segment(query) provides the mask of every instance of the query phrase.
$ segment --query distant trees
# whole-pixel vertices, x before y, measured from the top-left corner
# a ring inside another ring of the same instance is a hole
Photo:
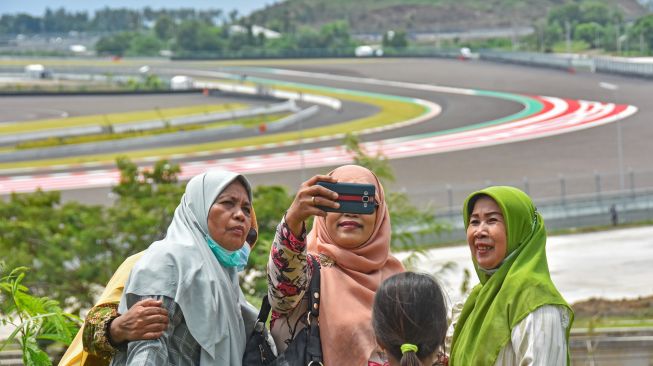
[[[544,42],[544,48],[549,49],[557,42],[570,41],[583,41],[591,48],[601,48],[612,50],[618,48],[618,37],[623,33],[624,15],[620,10],[605,3],[591,0],[571,3],[552,8],[549,12],[546,24],[535,26],[540,36],[539,42]]]
[[[653,50],[653,14],[650,14],[638,19],[631,30],[631,39],[636,39],[642,44],[647,46],[649,50]]]
[[[407,34],[404,30],[396,31],[391,31],[393,30],[385,32],[382,39],[382,44],[384,48],[394,48],[398,49],[405,48],[408,44]]]
[[[178,166],[159,161],[152,170],[143,171],[127,160],[119,160],[118,165],[121,171],[121,182],[113,190],[117,198],[115,204],[110,207],[87,205],[74,202],[62,203],[58,192],[37,192],[29,194],[13,194],[8,201],[0,201],[0,253],[13,253],[3,257],[5,268],[31,267],[32,271],[24,281],[35,296],[47,296],[58,301],[73,312],[90,307],[99,288],[103,286],[117,267],[127,256],[144,249],[153,241],[163,237],[183,191],[183,187],[177,184]]]
[[[95,47],[98,54],[108,54],[112,55],[123,56],[129,48],[132,40],[135,36],[135,34],[131,32],[121,32],[110,36],[103,37],[96,43]]]
[[[214,24],[221,19],[223,13],[220,9],[198,10],[190,8],[173,10],[169,9],[154,10],[149,7],[139,10],[135,10],[123,8],[112,8],[106,7],[97,11],[91,16],[86,12],[74,12],[59,8],[55,10],[47,8],[42,17],[34,16],[25,13],[13,14],[3,14],[0,18],[0,33],[9,34],[66,33],[72,31],[109,32],[138,31],[151,28],[151,24],[162,18],[168,18],[172,24],[188,20],[199,20],[205,23]]]
[[[0,33],[11,34],[63,33],[71,31],[100,32],[107,34],[96,44],[96,51],[101,54],[144,56],[155,56],[162,50],[171,50],[180,57],[271,57],[294,56],[329,56],[352,55],[357,42],[351,38],[352,5],[338,1],[315,4],[299,1],[291,8],[284,6],[272,6],[244,17],[236,11],[180,9],[174,10],[146,8],[139,10],[103,8],[90,16],[84,12],[69,12],[64,9],[47,9],[41,18],[25,14],[7,14],[0,16]],[[647,15],[636,21],[625,22],[623,12],[618,8],[600,0],[575,0],[550,8],[547,17],[533,22],[535,33],[520,40],[528,48],[548,52],[574,46],[571,50],[594,49],[599,48],[609,51],[638,50],[643,52],[652,50]],[[405,31],[390,31],[383,35],[382,44],[385,49],[401,50],[409,45],[409,37]],[[524,2],[513,0],[502,0],[502,11],[512,10],[519,15],[523,11]],[[480,47],[503,47],[505,39],[490,39],[482,41],[465,42]],[[279,38],[267,38],[254,27],[265,26],[282,34]],[[343,12],[343,7],[350,10],[347,16],[340,16],[339,21],[323,22]],[[515,47],[514,37],[506,47]],[[306,26],[301,24],[319,24],[319,28]],[[460,46],[461,42],[454,40],[451,46]]]

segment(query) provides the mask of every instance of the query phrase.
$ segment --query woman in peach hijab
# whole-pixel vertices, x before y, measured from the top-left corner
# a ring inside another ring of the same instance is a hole
[[[320,306],[319,325],[324,364],[328,366],[350,365],[355,366],[387,365],[387,358],[376,343],[371,321],[373,300],[376,290],[385,279],[404,270],[400,262],[390,254],[391,226],[383,189],[377,177],[368,169],[354,165],[346,165],[336,169],[327,175],[316,175],[301,185],[292,204],[278,227],[268,264],[269,297],[273,312],[271,330],[279,351],[284,351],[297,332],[306,326],[307,298],[307,288],[313,273],[311,257],[316,258],[320,265]],[[375,201],[378,205],[374,213],[368,215],[332,212],[326,212],[316,206],[338,208],[337,193],[317,184],[317,181],[373,184],[376,188]],[[311,216],[315,217],[312,229],[307,236],[304,222]]]

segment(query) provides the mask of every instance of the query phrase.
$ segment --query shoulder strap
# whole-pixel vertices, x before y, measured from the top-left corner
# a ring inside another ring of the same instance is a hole
[[[265,295],[262,299],[262,303],[257,319],[257,323],[261,322],[265,324],[268,318],[269,314],[271,310],[271,306],[269,302],[268,295]]]
[[[309,296],[308,309],[309,313],[308,318],[310,324],[311,317],[317,319],[319,315],[320,293],[320,265],[316,257],[317,256],[310,255],[311,260],[313,268],[313,273],[309,287]]]

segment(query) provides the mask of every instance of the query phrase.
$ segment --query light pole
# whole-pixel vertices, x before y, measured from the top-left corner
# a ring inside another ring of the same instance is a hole
[[[625,180],[623,158],[623,146],[621,124],[620,120],[615,121],[617,132],[617,149],[618,159],[619,181],[619,186],[621,192],[625,189]],[[619,89],[618,85],[613,84],[605,82],[600,82],[599,85],[601,88],[611,91],[612,101],[616,106],[615,93]]]

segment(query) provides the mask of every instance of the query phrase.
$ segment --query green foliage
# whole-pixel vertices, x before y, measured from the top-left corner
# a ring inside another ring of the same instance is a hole
[[[45,345],[55,342],[69,345],[78,330],[80,322],[78,318],[63,311],[59,306],[58,302],[45,297],[37,297],[29,293],[29,289],[22,284],[27,271],[26,267],[18,267],[0,279],[0,299],[2,300],[0,308],[0,315],[3,325],[9,325],[15,329],[8,338],[0,343],[0,351],[8,345],[16,342],[20,345],[22,352],[22,360],[25,365],[42,366],[53,364],[44,349]]]
[[[95,46],[96,52],[99,54],[105,54],[119,56],[123,56],[129,48],[132,40],[135,36],[135,34],[131,32],[122,32],[114,35],[108,36],[103,37],[99,39]]]
[[[591,22],[589,23],[583,23],[579,24],[575,27],[574,34],[574,38],[585,42],[589,44],[591,48],[596,48],[600,46],[600,41],[605,35],[605,31],[603,27],[599,24],[595,22]]]
[[[653,14],[649,14],[637,20],[632,30],[633,38],[638,39],[641,37],[642,41],[646,44],[649,50],[653,50]]]
[[[576,3],[571,3],[552,8],[549,12],[548,17],[548,24],[557,24],[564,28],[566,23],[575,24],[582,20],[581,15],[582,15],[580,5]]]
[[[384,34],[382,40],[382,46],[385,48],[394,48],[401,49],[405,48],[408,44],[407,33],[403,30],[398,31],[389,31]]]
[[[12,194],[8,201],[0,201],[0,216],[6,219],[0,220],[0,252],[13,254],[5,258],[6,265],[10,268],[26,266],[36,269],[28,283],[33,292],[39,296],[47,295],[63,302],[73,293],[77,298],[74,303],[66,304],[77,310],[81,304],[92,301],[93,280],[97,278],[99,270],[94,263],[97,255],[97,249],[106,243],[106,237],[102,231],[102,224],[106,218],[101,207],[81,205],[73,202],[61,204],[59,192],[46,192],[38,191],[31,194]]]
[[[582,2],[580,8],[581,14],[581,18],[579,19],[579,23],[595,23],[604,26],[611,23],[617,22],[619,23],[623,18],[623,14],[620,12],[611,10],[605,3],[590,1]]]
[[[176,45],[180,48],[186,50],[199,50],[198,42],[198,38],[200,23],[196,21],[183,21],[179,26],[177,30],[176,39]]]
[[[179,164],[171,164],[164,160],[156,163],[152,169],[142,169],[132,162],[125,158],[119,158],[116,163],[121,173],[120,183],[111,190],[117,195],[117,200],[108,210],[109,221],[106,225],[113,234],[108,239],[111,251],[106,254],[110,256],[110,264],[109,268],[114,269],[127,257],[145,249],[153,242],[163,238],[173,216],[175,209],[179,203],[184,191],[184,186],[178,184],[178,176],[180,169]]]
[[[288,208],[292,202],[294,197],[288,193],[285,187],[276,185],[266,186],[260,185],[253,191],[253,206],[255,209],[259,230],[258,240],[250,255],[248,263],[241,284],[244,292],[254,298],[260,298],[267,292],[267,285],[266,268],[270,250],[277,226],[283,214]]]
[[[164,89],[164,85],[160,78],[156,75],[152,74],[147,74],[139,78],[132,78],[128,79],[126,85],[128,89],[133,90],[160,90]],[[111,128],[111,124],[107,124],[108,127]]]
[[[158,17],[156,22],[154,28],[155,33],[158,38],[163,41],[168,41],[174,36],[175,32],[176,24],[172,18],[166,14],[163,14]]]
[[[408,247],[414,244],[421,238],[431,235],[435,235],[448,228],[437,220],[430,207],[419,208],[411,203],[406,193],[402,192],[395,192],[391,191],[386,188],[386,200],[391,217],[392,227],[393,246],[397,248],[403,248]],[[375,156],[371,156],[360,147],[358,138],[351,134],[348,134],[345,139],[345,145],[347,149],[354,157],[354,164],[363,166],[374,172],[386,187],[388,182],[394,182],[395,178],[394,173],[386,157],[379,153]]]
[[[127,55],[150,56],[158,56],[160,50],[164,48],[164,43],[160,41],[157,37],[149,34],[141,33],[133,37],[129,43],[126,52]]]
[[[91,306],[98,288],[102,288],[118,266],[126,257],[144,249],[154,241],[163,237],[184,189],[177,182],[177,176],[180,170],[178,165],[172,165],[164,161],[156,163],[152,170],[141,169],[127,159],[119,159],[118,166],[121,172],[121,181],[113,190],[116,200],[112,207],[84,205],[75,202],[61,203],[59,192],[38,192],[27,194],[13,194],[8,201],[0,201],[0,215],[6,219],[0,220],[0,252],[13,254],[3,259],[8,268],[27,266],[35,270],[25,283],[37,296],[48,296],[61,302],[74,313]]]

